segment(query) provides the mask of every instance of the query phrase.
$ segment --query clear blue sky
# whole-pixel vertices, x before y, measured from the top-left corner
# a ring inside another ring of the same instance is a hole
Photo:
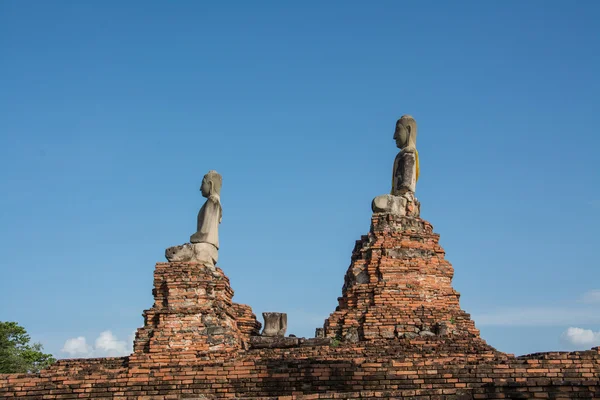
[[[0,247],[0,320],[16,320],[57,357],[70,356],[61,350],[68,338],[84,337],[97,356],[104,353],[95,341],[104,330],[123,342],[142,323],[141,312],[152,305],[152,276],[155,262],[164,260],[164,248],[187,242],[203,199],[198,190],[203,174],[213,168],[223,175],[220,266],[231,279],[236,301],[252,305],[254,312],[287,311],[290,333],[309,336],[335,308],[354,242],[369,230],[371,198],[389,191],[391,166],[397,150],[392,139],[395,121],[403,114],[412,114],[419,124],[420,180],[416,192],[422,204],[422,217],[432,222],[455,269],[454,287],[462,293],[461,304],[474,318],[485,339],[500,350],[516,353],[592,347],[600,344],[598,229],[600,221],[600,23],[600,2],[531,1],[398,2],[299,2],[17,1],[0,3]]]

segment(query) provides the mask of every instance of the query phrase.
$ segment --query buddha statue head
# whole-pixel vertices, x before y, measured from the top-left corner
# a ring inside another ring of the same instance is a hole
[[[404,115],[397,121],[396,126],[395,132],[393,137],[396,142],[397,147],[403,150],[416,149],[416,143],[417,129],[416,122],[411,115]]]
[[[203,178],[202,183],[200,189],[202,196],[207,198],[213,195],[221,196],[220,195],[222,184],[222,176],[215,171],[211,169]]]

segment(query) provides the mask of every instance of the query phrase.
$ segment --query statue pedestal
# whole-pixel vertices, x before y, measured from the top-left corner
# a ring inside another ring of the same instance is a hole
[[[132,362],[141,361],[153,356],[204,358],[221,358],[248,347],[250,335],[258,334],[260,326],[249,306],[232,303],[233,292],[228,279],[220,268],[206,266],[199,263],[157,263],[154,275],[154,286],[153,293],[156,303],[148,310],[144,311],[144,327],[138,329],[134,343],[134,353],[131,357]]]
[[[169,262],[195,262],[203,264],[207,266],[214,266],[218,260],[218,250],[214,245],[207,243],[184,243],[186,244],[171,247],[166,249],[165,256]]]
[[[459,293],[452,288],[453,267],[444,257],[445,253],[439,243],[439,235],[434,233],[431,223],[419,218],[380,213],[372,215],[371,231],[357,242],[352,255],[352,262],[347,272],[338,306],[324,323],[325,337],[337,338],[350,342],[389,339],[413,338],[419,336],[433,336],[441,338],[460,337],[475,341],[481,341],[479,333],[469,315],[459,307]]]
[[[396,196],[388,194],[375,197],[372,202],[372,211],[375,213],[379,213],[390,214],[398,216],[405,216],[420,217],[420,202],[416,199],[412,193],[407,193],[401,196]]]

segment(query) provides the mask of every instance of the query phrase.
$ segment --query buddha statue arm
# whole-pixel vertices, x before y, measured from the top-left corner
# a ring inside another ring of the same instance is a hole
[[[393,164],[392,179],[392,183],[391,194],[394,195],[397,191],[397,180],[396,173],[397,175],[398,162],[399,154],[398,154],[395,159]]]
[[[410,192],[414,193],[416,189],[416,182],[417,178],[416,173],[416,151],[405,151],[407,150],[401,152],[402,160],[402,173],[401,177],[402,185],[404,192]]]
[[[400,196],[408,192],[415,193],[416,183],[416,155],[414,151],[401,151],[397,156],[394,162],[394,171],[392,189],[391,195]]]

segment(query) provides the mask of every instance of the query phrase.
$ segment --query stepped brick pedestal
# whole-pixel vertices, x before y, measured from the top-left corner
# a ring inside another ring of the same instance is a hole
[[[229,353],[233,354],[248,345],[250,335],[259,333],[260,325],[249,306],[233,303],[232,298],[234,293],[230,286],[229,281],[221,269],[193,262],[179,263],[158,263],[155,268],[153,294],[156,301],[151,309],[144,311],[144,327],[138,329],[134,345],[134,353],[131,358],[132,362],[147,359],[146,355],[166,354],[181,357],[186,355],[195,358],[208,358],[221,357]]]
[[[459,293],[452,288],[453,267],[444,257],[445,253],[439,243],[439,235],[433,232],[433,226],[428,222],[419,218],[380,213],[375,213],[372,217],[370,233],[357,240],[336,311],[326,320],[324,327],[326,336],[349,340],[376,340],[420,336],[467,337],[479,341],[479,333],[469,315],[460,309]]]

